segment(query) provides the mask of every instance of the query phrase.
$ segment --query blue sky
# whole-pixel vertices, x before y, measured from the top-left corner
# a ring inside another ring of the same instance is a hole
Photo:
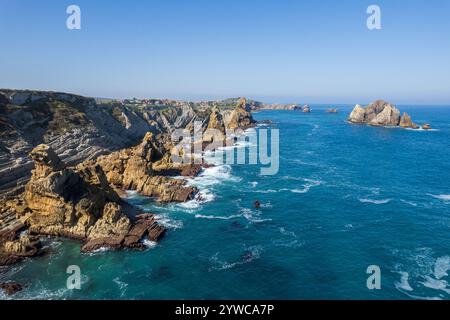
[[[398,104],[450,104],[450,0],[389,0],[385,1],[345,0],[291,0],[151,0],[147,1],[133,0],[71,0],[0,0],[0,88],[26,88],[64,91],[99,97],[165,97],[197,100],[239,96],[246,96],[272,102],[339,103],[366,103],[381,97]],[[79,5],[82,13],[82,30],[67,30],[66,25],[66,7],[71,4]],[[366,28],[367,7],[372,4],[380,5],[382,15],[382,30],[371,31]]]

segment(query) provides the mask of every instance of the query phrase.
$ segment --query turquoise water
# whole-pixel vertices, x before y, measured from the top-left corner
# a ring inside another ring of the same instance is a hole
[[[158,214],[160,219],[169,229],[161,243],[142,252],[129,251],[80,254],[78,243],[67,241],[48,242],[53,251],[50,255],[25,262],[2,275],[0,280],[10,279],[30,285],[15,298],[71,299],[371,299],[449,299],[450,237],[450,107],[399,107],[419,123],[430,122],[436,131],[417,131],[350,125],[345,120],[351,107],[342,107],[339,114],[326,114],[324,106],[313,106],[313,114],[285,111],[263,111],[254,115],[257,120],[270,119],[280,131],[280,172],[274,176],[261,176],[259,166],[220,166],[208,169],[191,182],[200,188],[204,199],[202,203],[195,201],[180,205],[162,205],[132,194],[129,201]],[[67,265],[79,265],[83,276],[81,290],[66,290]],[[381,290],[368,291],[366,268],[377,264],[381,269]],[[252,205],[257,199],[263,204],[258,211]]]

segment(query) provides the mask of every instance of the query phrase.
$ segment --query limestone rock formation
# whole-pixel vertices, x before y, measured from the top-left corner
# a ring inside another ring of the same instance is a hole
[[[36,237],[23,234],[21,233],[25,230],[25,226],[21,224],[17,224],[14,228],[3,230],[5,231],[0,232],[0,266],[14,264],[21,261],[23,259],[29,257],[33,257],[42,254],[42,246],[39,239]]]
[[[239,128],[244,129],[251,127],[255,124],[255,120],[253,118],[251,114],[248,110],[247,101],[245,98],[241,98],[238,102],[238,103],[235,109],[231,114],[231,118],[227,126],[228,129],[234,130]]]
[[[408,128],[417,129],[419,128],[419,126],[412,122],[411,118],[408,113],[404,112],[400,120],[400,121],[399,125],[404,128]]]
[[[226,132],[225,126],[222,114],[221,114],[217,108],[214,108],[211,113],[207,120],[207,125],[205,131],[203,135],[203,141],[208,142],[210,142],[215,139],[215,141],[218,140],[223,140],[225,136]]]
[[[303,105],[302,112],[306,113],[310,113],[311,112],[311,108],[307,105],[305,105],[304,107]]]
[[[365,109],[358,104],[357,104],[351,113],[348,120],[353,123],[364,123],[365,121]]]
[[[166,176],[155,175],[155,173],[178,169],[181,171],[183,168],[171,163],[170,159],[162,156],[164,152],[157,143],[153,133],[147,133],[140,145],[104,156],[98,158],[96,163],[100,165],[105,173],[108,181],[117,188],[125,190],[135,190],[144,196],[155,197],[162,202],[184,202],[193,198],[197,191],[195,187],[186,186],[185,180],[171,178]],[[156,165],[156,171],[152,168]]]
[[[116,192],[111,188],[103,171],[99,165],[91,163],[84,163],[75,169],[68,168],[59,158],[52,149],[45,145],[40,145],[31,152],[30,156],[36,163],[30,182],[25,186],[24,200],[28,210],[24,220],[29,227],[29,233],[40,235],[44,234],[56,236],[63,236],[90,241],[96,241],[97,245],[110,246],[111,243],[115,243],[117,248],[125,246],[135,247],[141,239],[135,239],[135,243],[129,241],[124,245],[124,240],[135,225],[134,221],[127,215]],[[5,242],[5,251],[14,252],[22,252],[26,243],[22,239],[18,242]],[[140,145],[136,150],[145,156],[151,158],[155,151],[147,149],[148,145]]]
[[[382,100],[378,100],[364,108],[357,104],[349,116],[348,121],[354,123],[364,123],[368,124],[372,126],[387,126],[394,127],[398,126],[414,128],[414,124],[411,120],[408,114],[403,114],[403,117],[400,117],[400,111],[393,105]]]

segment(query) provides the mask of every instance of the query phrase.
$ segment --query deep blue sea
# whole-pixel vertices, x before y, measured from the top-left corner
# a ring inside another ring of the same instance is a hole
[[[157,246],[149,242],[147,251],[105,251],[81,255],[79,243],[65,240],[48,242],[53,253],[16,266],[1,276],[0,280],[10,279],[29,285],[26,289],[14,297],[20,299],[299,299],[450,299],[450,139],[450,107],[398,106],[403,111],[407,111],[417,123],[430,122],[434,130],[428,131],[380,128],[349,124],[345,121],[352,107],[342,106],[338,114],[325,113],[326,106],[313,106],[310,115],[295,111],[264,111],[254,114],[256,120],[273,120],[271,127],[280,129],[280,170],[276,176],[261,176],[259,165],[223,165],[207,169],[198,177],[188,182],[200,188],[203,200],[180,204],[162,205],[129,192],[129,201],[147,211],[157,213],[161,223],[169,227],[166,236]],[[81,291],[66,289],[66,268],[70,265],[79,265],[82,275]],[[381,290],[369,290],[365,282],[369,276],[366,272],[369,265],[378,265],[381,271]],[[259,210],[254,207],[254,200],[262,202]]]

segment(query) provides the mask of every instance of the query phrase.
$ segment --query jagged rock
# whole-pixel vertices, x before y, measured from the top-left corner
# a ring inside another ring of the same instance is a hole
[[[21,284],[14,282],[7,282],[3,283],[0,283],[0,289],[3,290],[6,295],[13,295],[23,290],[23,286]]]
[[[251,114],[247,109],[247,101],[245,98],[241,98],[238,102],[238,103],[235,109],[231,114],[231,118],[227,126],[228,129],[234,130],[239,128],[243,129],[248,128],[254,125],[256,123],[255,122]]]
[[[364,123],[368,124],[372,126],[393,126],[393,127],[401,125],[401,121],[400,112],[397,108],[390,104],[382,100],[378,100],[364,108],[359,105],[355,106],[348,119],[349,122],[356,123]],[[404,120],[403,124],[407,125],[409,120],[411,126],[413,127],[413,123],[407,114],[404,114]]]
[[[208,119],[207,120],[207,125],[205,133],[203,135],[203,141],[205,141],[212,142],[213,140],[217,142],[218,141],[223,141],[225,137],[226,131],[224,121],[222,116],[217,108],[214,108],[211,113]]]
[[[307,105],[305,105],[304,107],[303,105],[302,112],[306,113],[310,113],[311,112],[311,108]]]
[[[373,126],[398,126],[400,121],[400,111],[396,108],[389,104],[387,104],[380,113],[376,114],[374,118],[368,123]]]
[[[399,125],[404,128],[409,128],[418,129],[419,127],[419,126],[412,122],[412,121],[408,113],[404,112],[400,120],[400,121]]]
[[[120,210],[120,206],[113,201],[119,201],[119,197],[107,184],[105,175],[100,166],[82,166],[78,171],[66,167],[50,147],[41,145],[32,150],[30,157],[36,161],[36,167],[29,182],[25,187],[24,200],[30,212],[26,222],[29,226],[31,232],[38,234],[45,234],[57,236],[67,236],[77,238],[99,237],[106,234],[125,234],[130,223],[128,217]]]
[[[430,130],[431,128],[430,124],[423,124],[422,127],[422,129],[426,130]]]
[[[356,123],[364,123],[365,121],[365,109],[363,108],[358,104],[357,104],[351,113],[348,120],[351,122]]]
[[[27,235],[21,235],[21,233],[25,228],[25,226],[20,224],[10,230],[6,230],[0,233],[0,266],[14,264],[18,262],[27,257],[32,257],[37,256],[43,253],[41,243],[38,237],[35,237]]]
[[[103,169],[109,182],[118,188],[126,190],[135,190],[144,196],[155,197],[162,202],[184,202],[193,198],[198,189],[187,185],[184,180],[170,178],[165,176],[154,175],[155,171],[162,172],[178,169],[178,173],[185,167],[175,165],[166,157],[160,158],[164,152],[156,142],[153,135],[148,133],[141,144],[133,148],[120,151],[98,158],[97,162]],[[156,163],[156,170],[154,171],[153,167]]]

